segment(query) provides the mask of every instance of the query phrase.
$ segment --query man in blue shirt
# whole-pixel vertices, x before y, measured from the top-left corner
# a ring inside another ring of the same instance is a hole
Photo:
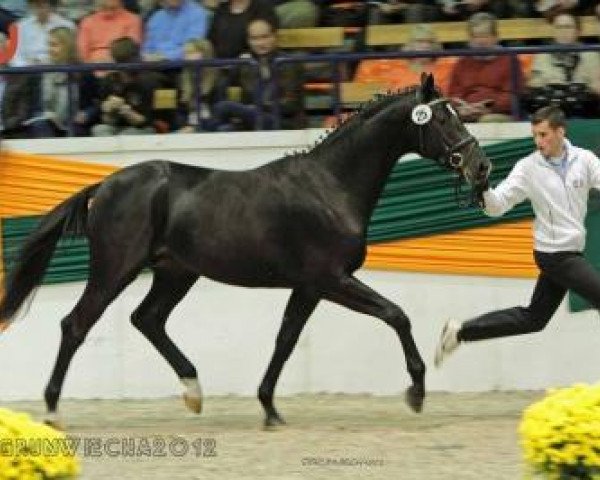
[[[146,26],[146,33],[142,48],[142,55],[145,60],[178,60],[184,58],[184,46],[187,41],[194,39],[201,39],[206,37],[208,26],[208,11],[191,0],[164,0],[163,7],[155,12],[149,19]]]

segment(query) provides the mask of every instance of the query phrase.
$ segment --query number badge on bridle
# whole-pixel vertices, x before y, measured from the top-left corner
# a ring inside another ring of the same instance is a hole
[[[412,109],[411,117],[412,121],[417,125],[423,125],[427,123],[431,120],[433,114],[430,106],[426,104],[420,104],[416,106]]]

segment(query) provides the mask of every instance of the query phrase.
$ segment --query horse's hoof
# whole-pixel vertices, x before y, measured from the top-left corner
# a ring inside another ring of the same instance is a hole
[[[200,414],[202,410],[202,397],[194,396],[184,393],[183,396],[184,402],[187,408],[194,413]]]
[[[406,391],[405,397],[408,405],[414,412],[419,413],[422,411],[425,393],[423,388],[412,385]]]
[[[48,426],[56,430],[63,431],[65,431],[65,424],[57,414],[52,414],[50,413],[44,418],[43,423]]]
[[[286,425],[286,422],[277,414],[273,414],[275,415],[270,415],[265,419],[264,426],[265,430],[274,430],[278,427]]]
[[[202,409],[202,393],[200,385],[197,378],[184,378],[181,380],[186,389],[183,394],[183,398],[186,406],[189,410],[197,414],[200,414]]]

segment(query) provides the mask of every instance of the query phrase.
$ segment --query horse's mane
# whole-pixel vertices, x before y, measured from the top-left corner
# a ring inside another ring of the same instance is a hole
[[[286,156],[286,158],[308,154],[327,146],[343,137],[352,137],[349,134],[362,124],[366,120],[375,115],[400,99],[409,98],[409,94],[413,94],[420,88],[417,84],[406,88],[395,91],[389,91],[385,94],[376,95],[373,99],[364,104],[357,110],[340,122],[331,130],[326,133],[323,137],[319,138],[315,144],[307,150]]]

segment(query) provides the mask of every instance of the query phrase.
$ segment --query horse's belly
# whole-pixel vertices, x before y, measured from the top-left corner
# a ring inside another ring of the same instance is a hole
[[[171,254],[176,257],[178,261],[199,274],[220,282],[244,286],[267,287],[279,286],[284,287],[289,286],[290,282],[286,275],[281,272],[279,267],[273,263],[261,248],[252,248],[248,245],[235,245],[225,242],[197,241],[187,248],[172,250]]]

